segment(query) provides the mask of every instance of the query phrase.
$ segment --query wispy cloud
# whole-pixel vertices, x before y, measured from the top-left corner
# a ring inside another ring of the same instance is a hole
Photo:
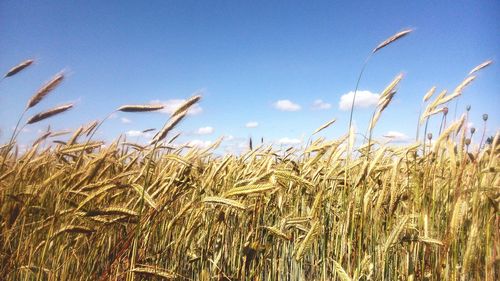
[[[326,110],[331,108],[331,104],[323,101],[324,100],[318,99],[316,99],[313,103],[312,109],[313,108],[315,110]]]
[[[214,128],[210,126],[205,126],[207,127],[202,127],[197,130],[196,133],[200,135],[208,135],[213,133],[215,129]]]
[[[395,131],[388,131],[385,135],[384,133],[384,137],[389,139],[393,142],[408,142],[410,139],[410,137],[405,134],[401,132]]]
[[[121,122],[125,124],[129,124],[133,122],[129,119],[125,117],[121,117],[120,120]]]
[[[21,133],[30,133],[31,131],[31,129],[27,127],[25,127],[21,129]],[[11,127],[11,129],[13,132],[16,128],[15,127]]]
[[[287,145],[294,145],[301,144],[302,142],[301,140],[296,138],[291,138],[285,137],[278,140],[279,145],[280,144]]]
[[[237,147],[240,149],[244,149],[249,148],[249,142],[248,140],[246,141],[241,141],[239,142]]]
[[[279,100],[273,104],[275,108],[281,111],[299,111],[301,108],[301,106],[287,99],[283,100]]]
[[[258,127],[259,123],[254,121],[249,121],[251,122],[247,122],[245,125],[246,128],[254,128]]]
[[[369,91],[366,90],[362,91],[358,91],[356,97],[354,106],[356,107],[365,108],[375,106],[377,105],[379,98],[379,94],[373,93]],[[341,96],[339,103],[339,109],[346,111],[351,109],[352,102],[354,97],[354,93],[355,92],[351,91]]]
[[[152,104],[161,104],[165,107],[159,111],[166,114],[172,114],[178,108],[187,100],[185,99],[171,99],[169,100],[164,101],[158,100],[153,100],[149,103]],[[188,111],[189,116],[190,115],[195,115],[200,113],[203,111],[202,107],[198,104],[194,104],[193,107],[192,105]]]

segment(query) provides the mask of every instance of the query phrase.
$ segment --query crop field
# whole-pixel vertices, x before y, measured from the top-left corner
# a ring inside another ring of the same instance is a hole
[[[9,141],[0,146],[0,280],[389,280],[499,280],[500,222],[499,212],[500,188],[499,165],[500,135],[485,136],[488,115],[483,116],[484,123],[472,128],[467,127],[470,111],[466,108],[452,121],[447,107],[466,92],[467,86],[492,62],[488,61],[473,69],[454,90],[438,92],[435,87],[423,94],[420,120],[415,120],[416,140],[405,144],[386,142],[372,138],[372,131],[395,95],[404,75],[397,75],[381,94],[365,135],[358,134],[350,125],[342,137],[334,139],[316,137],[316,133],[336,125],[334,119],[316,130],[305,147],[286,147],[282,149],[254,143],[244,153],[232,155],[216,153],[220,140],[207,149],[176,145],[172,128],[180,129],[189,109],[204,99],[194,95],[175,111],[148,144],[132,143],[122,136],[109,143],[99,140],[95,134],[106,119],[85,124],[69,133],[49,130],[24,151],[20,150],[16,137],[23,127],[42,121],[47,122],[68,110],[78,110],[69,104],[38,113],[38,103],[65,79],[64,73],[57,74],[29,100]],[[8,71],[1,83],[4,88],[20,72],[32,71],[32,60],[27,60]],[[114,112],[147,112],[162,109],[161,105],[122,105]],[[372,56],[412,31],[407,29],[385,40],[373,50]],[[442,119],[440,130],[431,133],[426,124],[432,118]]]

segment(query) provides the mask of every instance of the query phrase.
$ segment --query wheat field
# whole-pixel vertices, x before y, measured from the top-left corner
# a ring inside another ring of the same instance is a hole
[[[25,126],[51,118],[73,108],[72,103],[25,117],[65,78],[63,73],[58,74],[30,98],[10,141],[0,147],[0,274],[2,280],[381,280],[499,280],[499,221],[500,179],[498,175],[500,143],[498,133],[487,141],[481,128],[468,128],[469,107],[455,120],[443,123],[441,133],[432,135],[426,124],[429,119],[447,117],[449,103],[459,98],[476,73],[489,65],[490,60],[473,69],[453,91],[437,93],[435,87],[424,95],[416,142],[396,145],[372,138],[372,131],[390,103],[403,76],[399,74],[383,91],[368,128],[367,138],[360,140],[350,125],[343,137],[335,139],[315,138],[314,134],[335,125],[335,119],[317,129],[306,147],[277,149],[270,145],[255,146],[240,155],[220,155],[216,151],[220,141],[205,149],[175,145],[173,131],[187,115],[189,108],[202,100],[201,96],[194,96],[175,111],[147,145],[132,143],[120,135],[112,144],[96,139],[95,134],[106,119],[85,124],[71,132],[47,131],[24,152],[19,151],[16,134]],[[146,112],[161,109],[162,105],[125,105],[115,110],[122,112]],[[31,65],[33,61],[27,60],[12,68],[5,76],[4,83]],[[376,47],[372,55],[412,31],[408,30],[396,34]],[[482,140],[474,142],[473,134],[482,134]],[[488,116],[484,115],[482,127],[487,125]]]

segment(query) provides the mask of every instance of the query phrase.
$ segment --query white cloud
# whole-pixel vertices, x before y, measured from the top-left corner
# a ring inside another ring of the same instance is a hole
[[[143,135],[142,131],[134,130],[129,130],[131,131],[127,131],[126,134],[127,135],[131,137],[136,137],[141,136]]]
[[[212,143],[211,141],[205,141],[194,139],[196,140],[192,140],[187,143],[188,146],[201,148],[205,148],[209,147]]]
[[[185,99],[171,99],[169,100],[164,101],[158,100],[153,100],[149,103],[152,104],[161,104],[165,107],[159,111],[166,114],[172,114],[178,108],[187,100]],[[190,115],[195,115],[200,113],[203,111],[200,105],[198,104],[193,104],[188,111],[189,116]]]
[[[274,107],[279,110],[284,111],[299,111],[301,108],[301,106],[287,99],[283,100],[278,100],[278,101],[274,103]]]
[[[249,148],[249,141],[243,141],[238,143],[238,148],[242,149]]]
[[[316,99],[313,103],[313,109],[318,110],[326,110],[331,108],[331,104],[323,101],[324,100],[318,99]]]
[[[405,134],[401,132],[394,131],[390,131],[385,134],[384,135],[385,138],[387,138],[391,139],[392,142],[406,142],[410,140],[410,137],[409,137]]]
[[[231,141],[235,139],[236,138],[232,135],[228,135],[224,137],[224,140],[227,141]]]
[[[144,133],[143,131],[135,130],[130,130],[126,132],[126,135],[130,137],[138,137],[151,138],[153,137],[153,133],[152,132],[148,132]]]
[[[302,141],[298,139],[294,138],[291,138],[285,137],[278,140],[279,145],[280,144],[287,145],[296,145],[301,143]]]
[[[122,123],[127,124],[129,124],[133,122],[129,119],[124,117],[121,117],[120,119]]]
[[[379,94],[373,93],[369,91],[365,90],[366,91],[358,91],[356,97],[354,106],[357,107],[365,108],[378,105],[377,104],[379,99]],[[346,94],[342,95],[339,102],[339,109],[346,111],[351,109],[354,93],[355,92],[351,91]]]
[[[207,127],[202,127],[197,130],[196,133],[200,135],[208,135],[213,133],[214,132],[214,128],[210,126],[205,126]]]
[[[254,128],[258,127],[259,123],[254,121],[249,121],[251,122],[247,122],[245,126],[247,128]]]

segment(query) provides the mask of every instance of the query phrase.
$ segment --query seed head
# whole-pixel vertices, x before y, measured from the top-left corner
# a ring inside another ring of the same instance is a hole
[[[443,110],[443,114],[446,116],[447,115],[449,110],[448,111],[448,107],[444,107]]]

